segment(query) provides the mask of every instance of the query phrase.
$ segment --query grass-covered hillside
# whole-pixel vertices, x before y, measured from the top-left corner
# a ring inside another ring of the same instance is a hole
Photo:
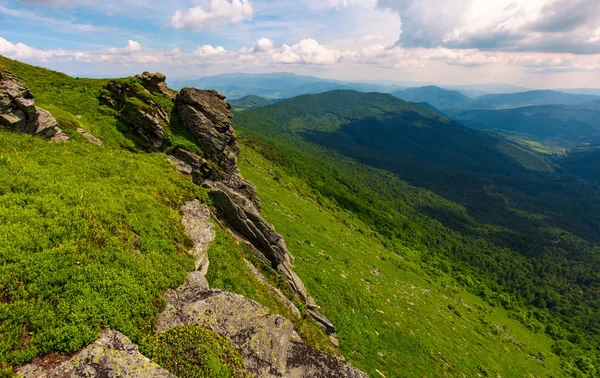
[[[594,186],[573,177],[543,154],[533,152],[519,143],[464,128],[429,110],[383,95],[339,91],[313,96],[304,96],[238,114],[233,123],[247,136],[245,143],[288,175],[302,181],[320,201],[332,201],[361,220],[367,228],[381,236],[382,245],[404,258],[413,256],[416,263],[434,276],[448,275],[453,282],[494,306],[506,309],[509,315],[541,337],[552,337],[552,352],[561,359],[562,373],[575,376],[593,376],[599,363],[598,340],[600,329],[600,262],[598,209],[600,194]],[[511,365],[513,360],[497,358],[500,364]]]
[[[174,332],[159,339],[153,336],[154,317],[165,305],[160,295],[165,289],[177,287],[194,268],[193,258],[186,253],[192,246],[181,225],[180,209],[185,202],[195,198],[211,204],[204,189],[193,184],[190,178],[179,174],[163,153],[146,153],[120,113],[103,105],[100,100],[108,80],[74,78],[0,57],[0,66],[14,73],[34,94],[36,104],[50,111],[71,139],[65,144],[48,143],[41,138],[17,133],[0,128],[0,376],[12,376],[15,367],[39,357],[57,361],[96,340],[102,328],[110,328],[121,332],[140,345],[142,352],[176,372],[182,371],[168,346],[181,347],[191,335],[200,335],[207,345],[192,350],[201,351],[219,344],[225,354],[229,347],[221,339],[193,329]],[[217,224],[217,238],[209,252],[211,267],[207,278],[212,287],[226,289],[246,296],[289,318],[305,342],[322,350],[338,353],[319,328],[305,317],[298,320],[278,297],[248,269],[242,258],[254,259],[250,252]],[[194,140],[175,120],[167,128],[166,149],[181,146],[201,153]],[[85,129],[104,142],[100,147],[93,145],[78,132],[77,128]],[[153,96],[150,100],[169,111],[173,104],[166,96]],[[141,88],[135,77],[118,80],[134,88]],[[265,273],[274,285],[281,281],[265,267]],[[200,358],[196,362],[185,361],[186,366],[206,363]],[[214,368],[222,367],[218,359],[210,362]],[[181,377],[197,376],[193,369]],[[212,376],[228,376],[224,366],[223,372]],[[140,89],[141,96],[152,96]]]

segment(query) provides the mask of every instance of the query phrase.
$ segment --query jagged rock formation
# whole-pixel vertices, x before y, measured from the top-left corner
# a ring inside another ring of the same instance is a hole
[[[207,205],[200,203],[197,199],[186,203],[182,209],[182,223],[187,235],[194,242],[194,247],[189,253],[195,257],[195,269],[205,276],[209,267],[208,252],[208,248],[215,238],[215,231],[211,221],[210,210]]]
[[[139,88],[125,81],[116,80],[108,83],[106,87],[106,92],[100,96],[100,100],[108,106],[119,112],[121,121],[128,125],[132,130],[141,140],[141,144],[149,151],[163,151],[165,143],[165,128],[170,124],[170,116],[168,112],[143,93],[142,91],[151,92],[144,88]]]
[[[176,377],[148,359],[139,352],[137,346],[121,333],[110,330],[104,330],[98,340],[94,343],[76,353],[68,360],[51,369],[47,369],[40,365],[33,363],[20,368],[16,373],[25,378],[90,378],[107,377],[150,378],[176,378]]]
[[[178,150],[173,152],[171,159],[182,171],[190,172],[195,182],[204,186],[208,191],[217,207],[235,232],[250,242],[255,248],[261,252],[267,262],[284,276],[292,288],[304,301],[310,314],[329,335],[336,331],[332,323],[318,311],[315,301],[309,296],[303,283],[292,268],[293,258],[286,246],[284,238],[260,215],[261,208],[256,189],[253,185],[242,177],[237,166],[237,159],[240,149],[230,120],[233,116],[229,105],[223,96],[212,90],[199,90],[192,88],[183,88],[176,98],[176,107],[186,128],[194,135],[207,158],[217,163],[220,169],[215,171],[203,157],[184,151]]]
[[[145,72],[136,76],[141,82],[144,87],[151,93],[161,93],[168,96],[173,100],[175,96],[172,91],[168,89],[166,82],[166,76],[163,74],[158,72],[156,73]]]
[[[368,376],[344,361],[311,348],[302,342],[294,332],[292,324],[286,319],[278,315],[271,315],[267,308],[240,295],[220,290],[210,289],[206,280],[200,272],[189,273],[185,283],[178,288],[164,293],[167,303],[165,310],[157,318],[157,332],[163,332],[177,325],[198,325],[211,330],[230,340],[244,358],[249,372],[256,377],[293,377],[364,378]]]
[[[56,119],[47,111],[35,105],[33,96],[29,89],[13,74],[0,68],[0,125],[19,132],[41,136],[50,141],[57,142],[63,142],[68,140],[68,136],[59,128]]]

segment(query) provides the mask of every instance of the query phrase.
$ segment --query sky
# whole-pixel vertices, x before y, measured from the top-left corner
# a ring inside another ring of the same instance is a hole
[[[489,83],[511,84],[531,88],[600,88],[600,0],[170,0],[0,0],[0,55],[61,71],[76,76],[124,76],[146,71],[161,71],[171,78],[193,78],[231,72],[290,72],[343,80],[411,82],[423,82],[450,85]]]

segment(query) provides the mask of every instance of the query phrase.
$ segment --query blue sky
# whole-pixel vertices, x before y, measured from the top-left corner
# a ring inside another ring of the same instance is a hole
[[[432,82],[442,84],[507,83],[535,88],[556,87],[600,87],[600,1],[596,0],[298,0],[178,0],[172,1],[108,0],[0,0],[0,54],[76,75],[111,76],[129,75],[146,70],[163,72],[170,77],[197,77],[228,72],[267,72],[284,71],[340,79]]]

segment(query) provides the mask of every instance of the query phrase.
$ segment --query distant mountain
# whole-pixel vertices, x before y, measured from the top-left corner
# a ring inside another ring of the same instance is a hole
[[[502,94],[513,93],[526,92],[531,90],[529,89],[513,85],[489,83],[487,84],[461,85],[453,85],[445,86],[445,88],[461,91],[465,91],[480,95],[487,94]]]
[[[537,90],[518,93],[486,95],[475,98],[467,107],[471,109],[504,109],[538,105],[571,105],[578,104],[593,100],[600,99],[599,97],[591,95],[570,94],[557,91],[545,90]]]
[[[273,133],[290,132],[285,125],[290,125],[295,133],[299,133],[307,140],[341,152],[360,161],[376,162],[377,167],[386,169],[402,174],[421,171],[427,166],[432,170],[449,171],[484,172],[497,174],[510,172],[516,175],[530,170],[553,171],[552,166],[535,155],[510,143],[464,126],[427,107],[401,100],[389,94],[337,90],[315,95],[304,95],[240,114],[236,117],[242,124],[260,128],[261,133]]]
[[[349,89],[367,92],[387,92],[393,90],[397,87],[387,84],[378,84],[355,82],[344,82],[336,80],[319,78],[312,76],[301,76],[290,73],[272,73],[262,74],[232,73],[206,77],[194,80],[174,80],[169,82],[169,87],[178,90],[185,86],[203,89],[216,89],[230,99],[238,99],[251,95],[256,95],[268,99],[280,99],[289,98],[305,94],[321,93],[338,89]]]
[[[600,88],[568,88],[566,89],[557,89],[557,90],[565,93],[576,94],[584,94],[591,95],[600,96]]]
[[[273,103],[273,101],[264,98],[259,96],[254,95],[250,95],[242,98],[228,101],[231,105],[233,110],[245,110],[251,108],[263,106]]]
[[[445,112],[454,119],[474,128],[481,129],[494,129],[506,131],[513,133],[526,134],[539,138],[543,138],[575,142],[592,141],[600,137],[600,101],[575,105],[547,105],[498,110],[453,110]]]
[[[458,91],[448,90],[435,86],[423,86],[425,87],[411,88],[390,93],[394,96],[400,99],[411,102],[425,102],[430,104],[436,108],[441,110],[467,107],[471,101],[471,99]]]

